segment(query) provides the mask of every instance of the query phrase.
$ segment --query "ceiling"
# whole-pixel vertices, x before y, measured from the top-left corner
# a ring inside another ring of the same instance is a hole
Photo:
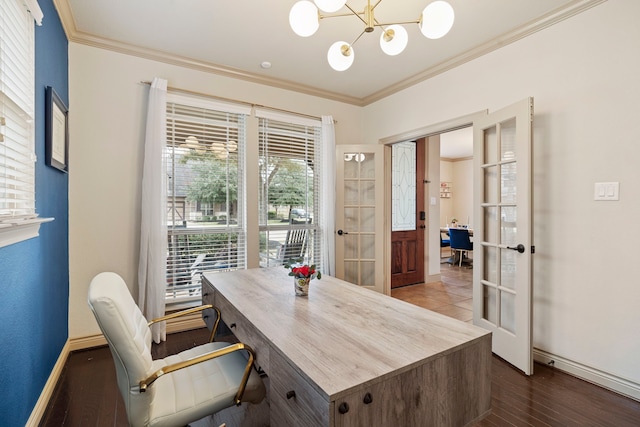
[[[582,11],[603,0],[448,0],[456,14],[453,28],[443,39],[429,40],[420,33],[417,24],[406,24],[410,42],[404,52],[394,57],[384,55],[379,46],[380,29],[365,34],[354,44],[355,60],[351,68],[342,72],[335,71],[327,64],[326,55],[329,46],[340,39],[352,43],[364,29],[364,24],[354,15],[321,20],[319,30],[312,37],[302,38],[293,33],[288,22],[289,11],[295,0],[264,1],[259,0],[54,0],[70,41],[105,48],[229,76],[324,97],[363,106],[438,74]],[[382,23],[417,20],[425,6],[433,0],[384,0],[375,8],[375,18]],[[351,0],[347,3],[356,11],[364,11],[367,0]],[[265,61],[271,62],[271,68],[263,69],[260,65]]]

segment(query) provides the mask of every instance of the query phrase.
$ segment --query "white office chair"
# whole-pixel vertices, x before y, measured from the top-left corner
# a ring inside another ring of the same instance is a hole
[[[154,323],[212,307],[208,305],[173,314],[148,322],[134,301],[123,279],[115,273],[105,272],[97,275],[91,282],[89,289],[89,304],[108,343],[115,363],[118,387],[124,400],[130,426],[182,426],[231,406],[245,402],[258,403],[265,397],[265,386],[257,373],[253,369],[254,352],[242,343],[236,344],[213,342],[195,347],[164,359],[151,360],[151,335],[149,326]],[[213,341],[215,327],[211,337]]]

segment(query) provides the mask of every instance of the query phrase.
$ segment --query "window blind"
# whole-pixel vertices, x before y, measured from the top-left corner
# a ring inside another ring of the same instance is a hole
[[[261,266],[281,265],[294,259],[300,259],[306,263],[320,265],[320,237],[318,224],[319,214],[319,187],[321,170],[320,147],[320,122],[291,116],[289,122],[281,113],[276,120],[271,115],[258,113],[259,117],[259,160],[260,174],[259,219]],[[294,241],[292,236],[303,236],[303,240]]]
[[[225,107],[212,103],[207,106],[200,100],[192,105],[169,101],[167,105],[167,138],[165,152],[167,179],[168,260],[167,265],[167,300],[174,301],[200,298],[201,283],[200,274],[205,271],[224,271],[246,268],[246,247],[244,185],[245,114],[215,109]],[[181,98],[181,102],[189,101]]]
[[[34,29],[33,18],[21,0],[0,1],[0,223],[10,221],[18,217],[35,216],[35,200],[34,175],[35,171],[34,134]]]

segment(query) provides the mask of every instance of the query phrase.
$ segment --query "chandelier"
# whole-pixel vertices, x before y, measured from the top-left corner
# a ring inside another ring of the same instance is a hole
[[[320,19],[344,16],[356,16],[364,23],[365,28],[352,43],[338,41],[331,45],[328,51],[327,58],[330,65],[335,71],[344,71],[352,65],[354,60],[354,51],[353,46],[363,34],[373,32],[376,27],[381,27],[380,46],[384,53],[392,56],[401,53],[408,44],[408,34],[402,24],[418,24],[422,34],[429,39],[439,39],[448,33],[454,23],[454,11],[448,2],[440,0],[434,1],[425,7],[419,19],[414,21],[383,23],[378,22],[374,15],[374,10],[383,0],[378,0],[372,7],[371,0],[367,0],[367,4],[363,12],[357,12],[343,0],[301,0],[294,4],[289,15],[289,20],[291,27],[296,34],[303,37],[308,37],[314,34],[319,28]],[[335,13],[344,7],[349,10],[344,13]],[[328,14],[323,16],[320,11]]]

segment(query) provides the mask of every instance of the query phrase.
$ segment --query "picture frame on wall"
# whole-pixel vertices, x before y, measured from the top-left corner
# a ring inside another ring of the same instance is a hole
[[[46,164],[63,172],[68,173],[69,169],[68,154],[69,147],[68,124],[68,109],[62,100],[51,86],[47,86],[45,100],[46,109],[45,120],[45,152]]]

